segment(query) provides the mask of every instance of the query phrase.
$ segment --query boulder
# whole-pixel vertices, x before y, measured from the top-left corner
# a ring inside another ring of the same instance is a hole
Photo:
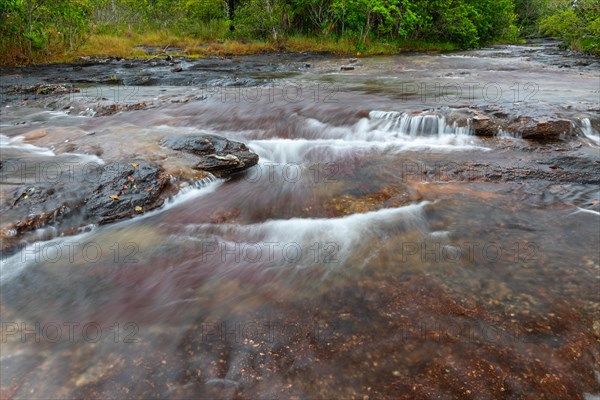
[[[194,168],[200,170],[211,172],[217,176],[224,177],[251,167],[257,164],[259,159],[258,155],[250,150],[245,144],[227,139],[216,135],[201,135],[195,136],[183,135],[179,136],[168,137],[160,143],[164,146],[179,151],[187,152],[198,157],[198,161]]]
[[[471,127],[475,135],[480,136],[492,136],[496,135],[499,131],[499,127],[492,120],[492,119],[482,114],[477,114],[472,118],[471,123]]]
[[[543,117],[545,118],[521,118],[513,122],[509,125],[509,129],[521,133],[524,139],[547,140],[558,140],[561,135],[571,133],[571,121],[564,119],[553,119]]]

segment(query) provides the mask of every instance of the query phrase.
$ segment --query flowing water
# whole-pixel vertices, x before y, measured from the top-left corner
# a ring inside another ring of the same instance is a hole
[[[516,103],[540,113],[558,105],[598,103],[597,69],[565,70],[520,56],[528,47],[507,47],[505,54],[496,49],[446,55],[367,58],[353,76],[339,71],[339,60],[321,59],[310,72],[274,80],[268,87],[217,90],[187,102],[165,103],[149,110],[129,111],[105,117],[12,106],[2,110],[2,157],[34,164],[53,162],[63,167],[156,153],[158,139],[172,134],[209,132],[247,143],[260,157],[259,165],[232,179],[204,178],[181,192],[159,210],[111,225],[85,227],[73,236],[56,236],[51,228],[40,229],[37,239],[1,261],[2,337],[2,398],[359,398],[592,398],[600,392],[599,254],[600,220],[597,185],[531,180],[484,180],[489,165],[530,167],[540,147],[515,137],[477,138],[468,127],[448,122],[444,99],[432,105],[427,95],[404,92],[401,84],[426,85],[469,79],[483,86],[491,82],[512,95],[511,84],[532,92],[536,83],[538,104]],[[583,117],[577,151],[583,156],[598,157],[598,131]],[[83,155],[64,146],[74,142],[102,148],[102,155]],[[199,88],[162,87],[161,96],[176,98]],[[147,102],[157,98],[154,88],[140,88],[135,94]],[[453,174],[456,165],[470,165],[467,176]],[[482,104],[487,93],[479,94],[467,100]],[[442,111],[422,112],[424,103]],[[23,175],[13,169],[7,181]],[[169,167],[176,168],[176,161],[162,160]]]

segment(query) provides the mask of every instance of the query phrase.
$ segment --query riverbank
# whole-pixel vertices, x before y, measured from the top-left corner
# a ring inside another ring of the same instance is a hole
[[[79,47],[73,51],[58,47],[44,54],[39,54],[31,60],[27,60],[16,53],[11,55],[9,51],[5,52],[0,59],[0,65],[11,66],[30,64],[74,62],[83,57],[153,58],[157,53],[179,57],[198,58],[216,56],[235,56],[277,52],[297,53],[301,52],[324,53],[343,56],[356,56],[391,55],[406,52],[440,52],[458,50],[458,46],[448,42],[435,42],[419,40],[386,41],[382,40],[368,41],[361,45],[358,41],[345,38],[335,40],[301,36],[293,36],[276,41],[195,38],[191,36],[180,36],[165,30],[142,34],[132,33],[123,35],[93,34]]]

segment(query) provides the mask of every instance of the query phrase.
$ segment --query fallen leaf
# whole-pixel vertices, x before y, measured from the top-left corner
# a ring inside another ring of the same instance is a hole
[[[134,167],[136,167],[140,165],[137,163],[131,163],[130,165]]]
[[[131,182],[134,182],[135,180],[136,179],[131,176],[128,176],[128,180]]]
[[[554,165],[548,167],[551,169],[557,169],[558,167]]]
[[[134,212],[142,212],[142,207],[140,206],[135,206],[134,210],[136,211]]]
[[[25,195],[24,198],[25,199],[29,198],[29,196],[27,195]]]
[[[109,196],[109,197],[115,200],[119,200],[119,196],[117,195],[113,195]]]

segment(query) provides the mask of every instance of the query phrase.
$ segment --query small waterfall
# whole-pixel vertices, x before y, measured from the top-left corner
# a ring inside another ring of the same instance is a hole
[[[451,125],[448,124],[444,115],[428,114],[412,115],[398,112],[378,111],[371,111],[368,119],[385,121],[383,129],[400,134],[412,137],[425,136],[460,135],[471,135],[472,131],[470,125],[470,120],[467,126],[459,126],[456,122]]]
[[[581,129],[583,134],[588,138],[595,142],[595,143],[600,145],[600,133],[599,133],[592,127],[591,122],[589,118],[582,118],[581,121]]]
[[[426,114],[414,115],[391,111],[371,111],[368,118],[362,118],[351,126],[339,126],[328,124],[312,118],[307,119],[284,137],[263,136],[256,140],[248,141],[249,147],[258,154],[263,161],[282,163],[291,162],[299,163],[322,160],[327,157],[332,158],[369,151],[388,152],[396,152],[413,150],[442,152],[472,150],[489,150],[481,145],[473,134],[469,123],[463,127],[456,123],[448,124],[445,115]]]
[[[181,186],[178,193],[167,201],[164,206],[157,210],[152,211],[137,218],[138,219],[147,218],[178,206],[193,199],[212,193],[226,181],[216,177],[212,174],[209,173],[207,177],[195,181],[189,184],[185,184]]]

